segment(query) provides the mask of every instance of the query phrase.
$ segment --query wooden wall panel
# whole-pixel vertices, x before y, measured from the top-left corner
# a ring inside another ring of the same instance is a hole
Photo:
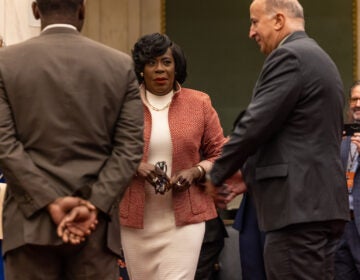
[[[87,0],[86,5],[86,18],[83,30],[83,34],[93,39],[115,48],[129,53],[137,39],[144,34],[161,31],[161,0]]]

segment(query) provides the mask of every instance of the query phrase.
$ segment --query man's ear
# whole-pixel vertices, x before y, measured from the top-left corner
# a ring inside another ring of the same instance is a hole
[[[85,18],[85,0],[83,2],[83,3],[80,8],[79,15],[79,19],[83,21]]]
[[[32,2],[32,10],[34,17],[36,20],[40,19],[40,13],[36,2],[34,2],[36,1]]]
[[[274,18],[275,20],[275,30],[277,31],[281,30],[284,26],[285,22],[285,18],[284,14],[280,13],[277,13]]]

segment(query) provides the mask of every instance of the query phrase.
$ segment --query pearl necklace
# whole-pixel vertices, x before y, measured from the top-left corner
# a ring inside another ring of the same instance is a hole
[[[149,101],[147,97],[147,93],[145,90],[145,100],[147,104],[147,106],[148,104],[150,108],[156,111],[162,111],[169,107],[171,103],[172,99],[163,107],[162,108],[158,108],[152,105]]]

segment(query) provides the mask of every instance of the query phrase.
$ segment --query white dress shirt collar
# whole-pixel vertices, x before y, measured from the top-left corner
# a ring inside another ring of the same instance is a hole
[[[53,28],[59,27],[68,28],[75,30],[77,30],[76,27],[70,24],[49,24],[51,25],[47,25],[42,31],[43,32],[46,30]]]

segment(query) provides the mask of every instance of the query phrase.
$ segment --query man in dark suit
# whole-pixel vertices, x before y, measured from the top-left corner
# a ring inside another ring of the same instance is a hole
[[[142,157],[142,131],[143,121],[142,106],[138,91],[138,85],[132,66],[132,59],[127,55],[86,38],[79,33],[84,22],[84,0],[38,0],[32,5],[35,18],[41,19],[41,35],[16,45],[0,50],[0,164],[8,184],[3,213],[5,270],[7,280],[18,279],[41,279],[56,280],[73,279],[114,280],[118,278],[117,256],[121,253],[118,208],[119,202]]]
[[[294,279],[300,275],[304,278],[312,279],[321,272],[322,279],[334,279],[334,251],[349,214],[347,192],[345,185],[345,179],[339,153],[342,132],[344,99],[342,82],[336,66],[327,54],[304,32],[304,22],[303,9],[297,0],[254,0],[250,7],[251,26],[249,36],[257,42],[261,51],[267,56],[255,87],[251,102],[238,122],[220,157],[215,163],[210,175],[213,186],[220,187],[224,181],[246,163],[246,169],[243,173],[251,182],[249,188],[255,203],[260,229],[266,231],[264,254],[265,268],[268,279]]]

